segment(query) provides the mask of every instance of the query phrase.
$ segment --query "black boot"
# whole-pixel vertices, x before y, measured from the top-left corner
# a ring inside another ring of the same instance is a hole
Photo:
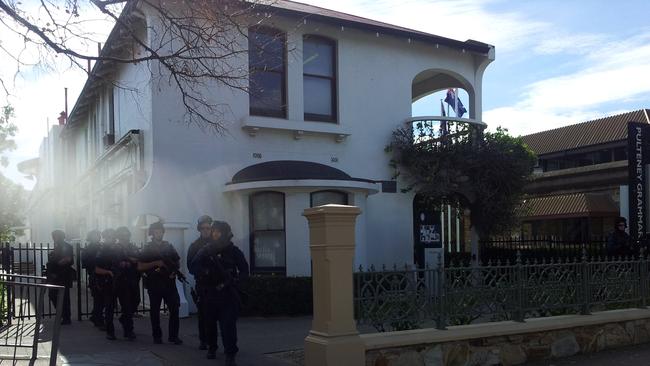
[[[216,349],[214,348],[210,348],[207,353],[207,359],[215,359],[216,357]]]
[[[207,350],[208,348],[207,344],[203,342],[201,342],[199,346],[199,350]]]

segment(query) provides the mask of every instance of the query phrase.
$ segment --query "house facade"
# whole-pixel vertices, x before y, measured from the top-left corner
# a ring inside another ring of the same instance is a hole
[[[523,136],[523,141],[538,155],[538,164],[531,183],[525,188],[529,196],[524,203],[521,212],[522,227],[520,234],[527,237],[536,236],[557,236],[569,241],[577,241],[588,240],[593,237],[604,237],[613,229],[614,221],[618,216],[629,218],[629,190],[630,174],[627,160],[637,153],[628,144],[628,122],[650,123],[649,110],[644,109]]]
[[[263,47],[271,47],[284,61],[281,67],[269,67],[269,57],[251,52],[241,57],[241,65],[251,70],[250,84],[261,83],[265,87],[250,93],[220,85],[206,87],[204,94],[228,106],[227,131],[222,137],[183,123],[186,111],[178,91],[166,79],[155,76],[150,64],[96,64],[91,75],[111,75],[112,83],[90,76],[59,137],[66,160],[61,224],[72,238],[84,238],[87,230],[125,225],[131,228],[136,241],[145,241],[146,226],[155,215],[164,219],[167,239],[174,244],[184,259],[189,244],[197,237],[196,220],[202,213],[231,223],[235,243],[246,255],[253,272],[287,275],[311,275],[308,226],[302,213],[305,208],[330,203],[355,205],[362,209],[356,225],[356,265],[386,265],[414,263],[414,194],[400,192],[401,181],[395,180],[389,154],[385,150],[395,129],[415,121],[436,118],[412,116],[412,102],[446,88],[461,88],[468,93],[469,118],[461,119],[473,123],[481,122],[482,80],[485,69],[494,59],[494,47],[475,41],[457,41],[303,4],[277,0],[268,9],[274,13],[261,27],[248,27],[248,44],[271,33],[274,37]],[[145,7],[136,9],[142,26],[142,41],[151,42],[158,22]],[[122,43],[115,31],[104,46],[105,51]],[[33,198],[38,207],[38,183]],[[48,240],[38,233],[34,241]]]

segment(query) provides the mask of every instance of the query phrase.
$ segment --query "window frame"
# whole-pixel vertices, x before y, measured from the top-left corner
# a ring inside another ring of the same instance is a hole
[[[257,26],[248,28],[248,50],[249,84],[249,114],[252,116],[261,116],[268,117],[287,118],[287,83],[287,33],[281,29],[264,26]],[[281,111],[259,108],[254,108],[251,103],[253,94],[251,82],[251,76],[256,72],[281,74]],[[263,34],[277,39],[282,42],[282,71],[260,69],[252,66],[250,55],[252,41],[251,38],[251,33]]]
[[[327,44],[332,47],[332,57],[331,61],[332,65],[332,77],[327,77],[320,75],[310,74],[305,72],[303,67],[303,106],[304,108],[305,93],[304,86],[305,77],[315,78],[330,81],[331,89],[331,103],[332,115],[325,115],[314,113],[309,113],[304,110],[304,120],[321,122],[338,123],[338,104],[337,100],[338,96],[338,68],[337,61],[338,57],[337,46],[337,41],[334,39],[318,35],[306,34],[303,37],[303,64],[304,66],[304,45],[309,40],[316,40],[316,42]]]
[[[310,208],[315,206],[314,205],[314,200],[313,198],[314,194],[321,193],[327,193],[327,192],[331,193],[335,193],[343,195],[345,198],[345,205],[349,205],[350,200],[349,195],[349,193],[341,190],[329,189],[325,189],[327,190],[321,190],[315,191],[310,193]]]
[[[260,274],[273,274],[286,275],[287,265],[286,221],[286,196],[284,192],[266,190],[268,191],[261,191],[253,193],[249,197],[249,247],[250,269],[251,273]],[[285,263],[284,267],[260,267],[255,264],[255,237],[257,232],[283,232],[284,240],[284,256],[285,254],[284,263]],[[282,230],[275,229],[271,230],[255,230],[254,216],[254,197],[266,194],[274,194],[282,196],[282,207],[283,213]]]

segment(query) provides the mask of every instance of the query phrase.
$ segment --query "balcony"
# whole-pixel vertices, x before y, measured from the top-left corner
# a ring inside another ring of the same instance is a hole
[[[477,145],[482,139],[483,131],[488,125],[483,122],[467,118],[463,118],[440,116],[420,116],[407,119],[404,123],[407,130],[411,132],[412,140],[414,144],[422,144],[428,148],[439,149],[458,144],[470,144],[473,146]]]

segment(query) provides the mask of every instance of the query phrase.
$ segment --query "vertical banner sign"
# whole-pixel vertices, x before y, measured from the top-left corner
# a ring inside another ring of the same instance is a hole
[[[629,171],[628,175],[629,189],[629,233],[632,240],[636,242],[647,232],[646,223],[647,208],[646,207],[646,181],[645,166],[648,160],[646,156],[647,152],[646,145],[650,131],[647,123],[628,122],[628,165]]]

